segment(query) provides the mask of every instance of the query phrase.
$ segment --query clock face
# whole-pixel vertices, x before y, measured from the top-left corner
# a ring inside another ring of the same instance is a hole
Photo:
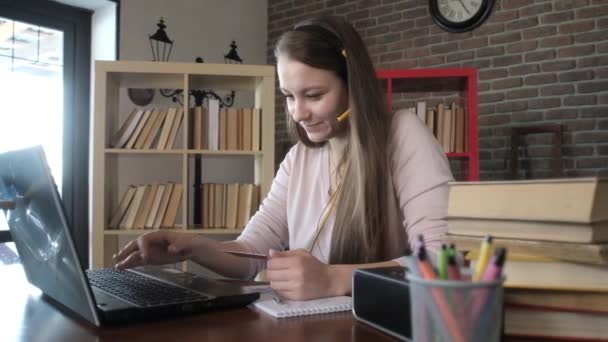
[[[439,0],[439,11],[442,16],[448,20],[454,22],[464,22],[475,16],[481,9],[481,0]]]
[[[471,30],[479,25],[488,18],[492,9],[495,0],[429,0],[430,8],[430,13],[434,21],[442,28],[447,31],[454,32],[463,32]]]

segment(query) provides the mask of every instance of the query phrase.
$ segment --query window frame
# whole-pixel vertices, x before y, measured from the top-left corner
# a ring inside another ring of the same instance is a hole
[[[36,0],[0,0],[0,10],[3,16],[15,20],[64,31],[64,65],[63,69],[64,87],[63,163],[62,197],[67,217],[82,265],[88,265],[89,253],[89,220],[88,216],[89,164],[89,127],[90,115],[91,27],[92,11],[50,1]],[[12,241],[9,231],[1,231],[0,242]]]

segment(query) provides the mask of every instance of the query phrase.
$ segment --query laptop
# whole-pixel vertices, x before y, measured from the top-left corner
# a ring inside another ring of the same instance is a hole
[[[67,221],[64,208],[41,146],[0,154],[0,200],[11,200],[16,202],[16,208],[6,212],[9,227],[28,281],[42,291],[45,297],[51,302],[67,309],[97,326],[171,317],[185,314],[203,312],[215,309],[245,306],[259,298],[258,286],[244,286],[240,283],[227,280],[216,280],[166,267],[144,267],[127,270],[107,269],[84,270],[79,260]]]

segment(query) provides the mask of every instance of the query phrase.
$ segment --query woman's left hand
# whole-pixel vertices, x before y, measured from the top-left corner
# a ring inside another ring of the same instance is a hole
[[[334,289],[335,287],[334,280],[330,271],[331,266],[322,263],[308,252],[302,249],[280,252],[271,250],[267,266],[266,275],[271,287],[282,297],[291,300],[305,300],[333,296],[338,295]]]

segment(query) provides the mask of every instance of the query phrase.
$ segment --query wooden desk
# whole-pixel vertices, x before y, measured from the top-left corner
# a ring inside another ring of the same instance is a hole
[[[148,342],[155,341],[280,341],[396,341],[392,337],[356,321],[350,312],[284,319],[276,319],[254,309],[247,308],[219,311],[162,321],[156,321],[125,326],[97,328],[54,307],[41,297],[40,291],[27,283],[20,265],[0,266],[0,341],[113,341],[140,340]]]

